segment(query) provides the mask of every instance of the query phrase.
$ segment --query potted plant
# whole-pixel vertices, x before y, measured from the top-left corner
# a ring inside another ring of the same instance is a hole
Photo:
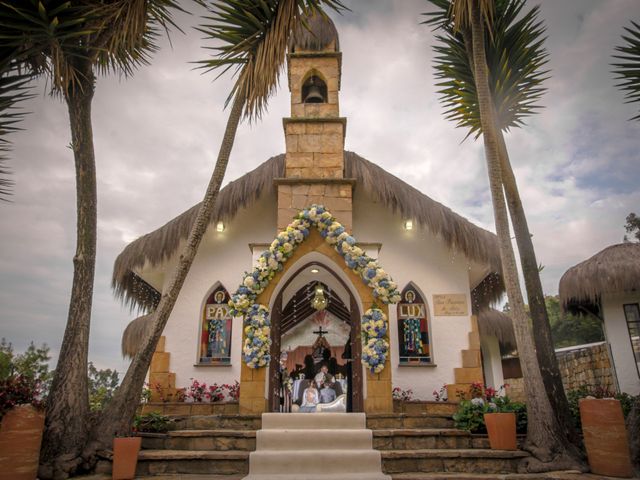
[[[139,450],[140,452],[142,438],[138,436],[127,436],[123,437],[115,437],[113,440],[113,453],[112,476],[112,480],[133,480],[135,477],[135,473],[137,465]]]
[[[629,478],[633,477],[633,471],[630,458],[630,452],[623,412],[620,401],[613,398],[600,398],[589,397],[579,400],[579,408],[585,447],[591,472],[600,475]]]
[[[39,386],[37,381],[21,375],[7,377],[0,381],[0,453],[0,480],[35,480],[37,475],[40,446],[44,424],[44,414],[39,396]]]
[[[507,450],[517,450],[517,431],[526,430],[526,411],[524,405],[510,400],[507,396],[501,395],[504,385],[497,391],[491,387],[486,387],[478,383],[471,386],[470,391],[472,395],[471,400],[462,399],[457,411],[453,417],[457,428],[461,428],[474,433],[488,433],[489,442],[492,449]]]

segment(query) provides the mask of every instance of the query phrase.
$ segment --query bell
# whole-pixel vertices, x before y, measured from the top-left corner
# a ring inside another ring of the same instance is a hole
[[[324,290],[321,284],[318,283],[315,288],[315,294],[311,304],[312,307],[317,310],[320,311],[325,309],[327,305],[327,300],[324,295]]]
[[[311,85],[307,94],[304,100],[304,103],[325,103],[325,100],[320,89],[318,85]]]

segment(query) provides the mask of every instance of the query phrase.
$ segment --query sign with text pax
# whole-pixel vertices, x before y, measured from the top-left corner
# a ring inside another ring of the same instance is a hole
[[[465,294],[433,294],[434,316],[464,316],[468,315],[467,299]]]

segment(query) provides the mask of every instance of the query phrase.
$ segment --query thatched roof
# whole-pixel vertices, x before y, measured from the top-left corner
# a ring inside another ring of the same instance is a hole
[[[315,14],[305,18],[306,25],[299,24],[296,30],[294,31],[290,41],[289,50],[292,54],[300,51],[321,51],[330,48],[338,53],[339,49],[339,39],[337,30],[333,22],[327,15]]]
[[[142,342],[150,332],[153,318],[152,314],[150,314],[141,316],[130,322],[123,333],[121,347],[123,356],[133,358]]]
[[[511,317],[505,313],[492,308],[483,308],[479,310],[478,319],[478,328],[482,336],[493,336],[497,338],[500,344],[505,350],[510,351],[516,350],[517,346]]]
[[[345,152],[345,177],[356,179],[356,191],[363,190],[381,203],[406,218],[410,218],[444,240],[451,249],[463,253],[472,261],[488,265],[490,272],[501,272],[497,238],[493,233],[476,226],[447,207],[435,201],[378,166],[351,152]],[[130,243],[115,260],[112,282],[116,295],[132,306],[144,309],[153,309],[159,298],[140,288],[141,280],[133,272],[147,265],[153,267],[167,261],[177,250],[181,241],[186,239],[199,205],[196,205],[158,229]],[[255,169],[229,184],[221,190],[210,223],[231,220],[239,209],[253,204],[261,195],[275,192],[274,179],[284,177],[284,154],[270,159]],[[500,281],[498,286],[491,286],[492,298],[503,291]]]
[[[640,289],[640,243],[623,243],[610,246],[566,271],[560,280],[559,289],[560,300],[564,308],[568,310],[573,310],[581,306],[589,308],[598,304],[603,294],[637,291]]]

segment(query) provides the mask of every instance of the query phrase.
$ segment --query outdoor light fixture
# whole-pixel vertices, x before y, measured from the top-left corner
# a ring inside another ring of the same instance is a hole
[[[404,228],[407,230],[412,230],[413,228],[413,221],[411,220],[405,220],[404,224]]]
[[[313,268],[309,271],[314,274],[315,274],[319,273],[319,269],[317,268]]]
[[[218,232],[223,232],[225,230],[225,226],[223,222],[221,221],[219,221],[216,226],[217,233]]]
[[[315,294],[311,304],[312,307],[317,310],[320,311],[325,309],[327,305],[327,300],[324,295],[324,291],[323,286],[318,282],[314,288]]]

